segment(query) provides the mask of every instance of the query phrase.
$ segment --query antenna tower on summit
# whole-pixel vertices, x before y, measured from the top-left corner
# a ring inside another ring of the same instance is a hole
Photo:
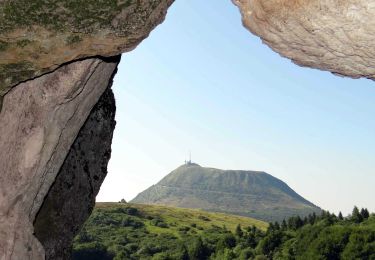
[[[188,165],[190,165],[192,163],[191,158],[191,151],[189,151],[189,160],[187,160],[189,161],[185,160],[185,164]]]

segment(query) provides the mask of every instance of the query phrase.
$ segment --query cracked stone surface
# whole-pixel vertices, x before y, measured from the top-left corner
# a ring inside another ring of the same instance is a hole
[[[96,58],[79,61],[66,65],[49,74],[40,77],[20,84],[9,92],[4,99],[3,109],[0,114],[0,207],[0,260],[17,259],[44,259],[44,250],[40,243],[34,236],[33,221],[43,202],[43,201],[81,128],[95,105],[109,84],[117,67],[119,61],[119,57],[105,60]]]
[[[366,0],[237,0],[232,0],[240,9],[244,25],[253,33],[261,38],[265,44],[283,56],[288,58],[298,65],[329,71],[336,74],[356,78],[362,77],[375,79],[375,51],[374,47],[375,37],[375,2]]]
[[[107,166],[111,153],[111,146],[113,133],[115,126],[115,100],[112,91],[109,87],[102,96],[91,112],[70,150],[58,174],[54,183],[49,191],[37,216],[34,225],[35,231],[35,235],[42,244],[46,253],[46,259],[56,260],[63,259],[70,259],[72,248],[72,242],[75,235],[79,232],[80,228],[91,213],[95,203],[95,198],[103,181],[107,174]]]

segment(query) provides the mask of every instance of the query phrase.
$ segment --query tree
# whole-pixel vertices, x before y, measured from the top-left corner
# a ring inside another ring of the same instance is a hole
[[[251,248],[255,248],[257,244],[257,240],[255,234],[253,233],[248,233],[246,237],[246,244]]]
[[[281,225],[281,229],[284,230],[288,229],[287,228],[287,224],[284,218]]]
[[[271,222],[270,221],[268,228],[267,229],[267,233],[269,233],[273,231],[274,229],[274,224]]]
[[[367,209],[363,208],[362,208],[360,213],[363,219],[368,219],[370,214],[369,215],[369,211]]]
[[[341,220],[343,220],[344,219],[341,211],[340,211],[338,215],[338,219]]]
[[[282,237],[283,235],[281,231],[276,231],[269,233],[265,238],[260,241],[257,248],[260,252],[260,253],[270,257],[272,258],[272,255],[275,249],[281,245],[282,241]]]
[[[236,236],[240,237],[240,239],[243,235],[243,232],[241,228],[240,224],[238,224],[235,231]]]
[[[351,217],[351,220],[356,223],[359,223],[363,221],[363,218],[357,206],[356,205],[353,209]]]
[[[125,199],[123,197],[120,202],[121,203],[125,203],[123,204],[127,203]]]
[[[278,222],[275,222],[274,227],[275,230],[280,230],[280,226]]]
[[[316,214],[314,211],[313,214],[309,214],[308,218],[308,222],[312,225],[314,224],[317,218]]]
[[[199,236],[198,238],[194,238],[187,246],[187,248],[190,259],[195,260],[205,259],[206,255],[205,254],[206,250],[201,238]]]
[[[303,221],[299,216],[295,216],[288,219],[288,228],[295,230],[298,229],[303,226]]]
[[[216,250],[217,251],[222,251],[226,249],[227,248],[231,249],[232,248],[236,246],[236,239],[232,233],[227,233],[229,234],[224,234],[217,243]]]

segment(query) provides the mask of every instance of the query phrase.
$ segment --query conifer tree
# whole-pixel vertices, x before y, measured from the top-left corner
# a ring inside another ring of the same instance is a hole
[[[365,219],[369,218],[369,212],[366,208],[362,208],[360,213],[363,219]]]
[[[278,222],[275,222],[274,227],[275,230],[280,230],[280,226]]]
[[[357,206],[356,205],[353,209],[352,213],[351,220],[356,223],[359,223],[363,221],[363,218]]]
[[[284,218],[281,225],[281,229],[284,230],[288,229],[287,228],[287,224]]]

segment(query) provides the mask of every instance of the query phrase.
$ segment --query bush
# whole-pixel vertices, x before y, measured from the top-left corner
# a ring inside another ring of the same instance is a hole
[[[207,217],[202,215],[200,215],[199,214],[198,219],[200,219],[204,221],[209,221],[211,220]]]
[[[162,219],[158,218],[155,218],[151,220],[150,223],[151,225],[156,226],[162,228],[168,228],[167,222],[166,224]]]
[[[86,259],[95,260],[112,260],[114,256],[114,255],[108,252],[107,251],[106,247],[99,243],[89,243],[91,244],[86,244],[82,246],[78,247],[75,248],[72,255],[72,259],[75,260],[88,260]]]

